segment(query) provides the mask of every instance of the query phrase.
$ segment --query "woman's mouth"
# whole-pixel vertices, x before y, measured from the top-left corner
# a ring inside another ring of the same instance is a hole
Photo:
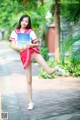
[[[27,25],[23,24],[21,25],[24,27]]]

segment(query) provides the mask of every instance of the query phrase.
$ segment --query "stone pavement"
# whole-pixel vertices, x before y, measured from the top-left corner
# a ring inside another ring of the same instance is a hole
[[[47,79],[49,80],[41,79],[39,77],[39,70],[40,66],[38,64],[34,64],[32,65],[33,83],[33,99],[35,106],[35,107],[32,111],[28,111],[27,108],[28,101],[27,90],[26,80],[25,76],[25,72],[22,66],[19,56],[18,52],[15,51],[10,48],[10,44],[6,41],[0,41],[0,111],[4,112],[8,112],[8,120],[80,120],[80,78],[69,77],[57,77],[53,79]]]

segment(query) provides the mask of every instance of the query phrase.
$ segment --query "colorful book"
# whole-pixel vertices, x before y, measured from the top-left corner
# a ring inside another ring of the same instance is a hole
[[[17,38],[16,45],[19,46],[25,46],[27,42],[28,43],[31,43],[30,34],[28,33],[24,34],[26,33],[19,33],[17,34]]]

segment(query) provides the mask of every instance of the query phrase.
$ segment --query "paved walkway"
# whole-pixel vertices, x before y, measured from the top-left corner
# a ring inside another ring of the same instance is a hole
[[[58,77],[54,79],[51,79],[45,80],[39,78],[39,67],[41,67],[37,64],[33,64],[32,66],[33,82],[33,99],[35,106],[35,107],[32,111],[28,111],[27,108],[28,101],[27,94],[26,80],[25,76],[25,72],[20,61],[19,55],[18,52],[15,51],[10,48],[10,44],[8,42],[4,41],[0,41],[0,111],[4,112],[8,112],[8,120],[80,120],[80,78],[66,77]],[[0,116],[1,118],[1,113]]]

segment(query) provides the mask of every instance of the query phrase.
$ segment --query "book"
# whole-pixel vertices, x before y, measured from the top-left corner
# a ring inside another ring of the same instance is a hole
[[[26,45],[26,43],[31,43],[31,41],[30,34],[28,33],[19,33],[17,34],[17,38],[16,45],[18,46],[22,46],[22,47]]]

